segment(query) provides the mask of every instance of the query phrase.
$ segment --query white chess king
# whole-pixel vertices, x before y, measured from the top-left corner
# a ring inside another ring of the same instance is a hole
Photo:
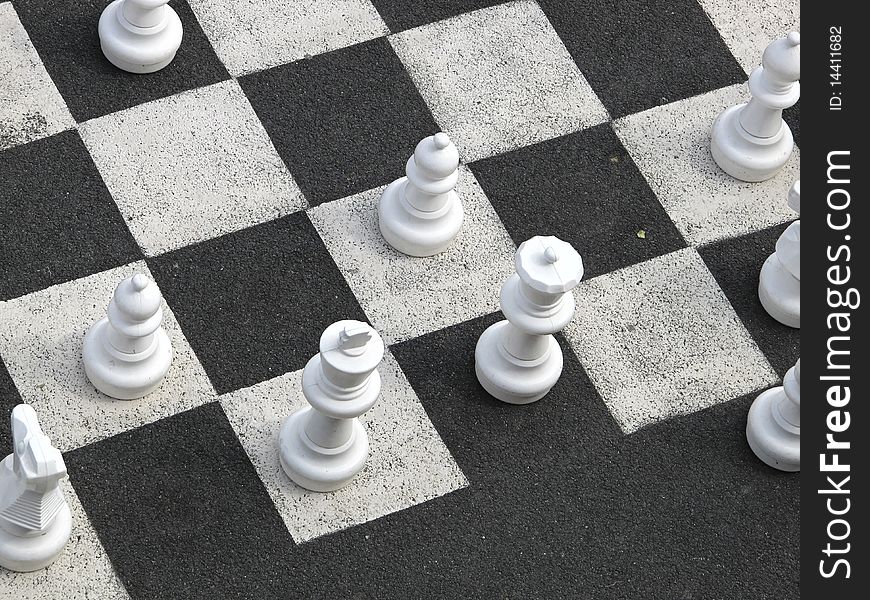
[[[575,310],[574,298],[570,291],[578,285],[583,275],[583,264],[580,256],[570,244],[552,236],[536,236],[521,244],[515,256],[516,273],[507,280],[501,289],[500,304],[506,319],[487,328],[479,339],[475,351],[476,375],[483,388],[495,398],[511,404],[526,404],[538,400],[547,394],[560,377],[563,366],[563,355],[558,342],[552,334],[562,329],[570,322]]]
[[[746,432],[748,444],[756,455],[766,464],[782,471],[795,472],[800,470],[800,359],[786,374],[782,385],[766,391],[757,397],[750,408],[748,415]]]
[[[100,391],[113,398],[128,400],[142,397],[157,388],[168,371],[172,358],[172,350],[169,338],[161,326],[163,317],[161,294],[155,283],[144,274],[137,274],[119,283],[108,306],[108,316],[95,323],[86,334],[83,346],[83,361],[86,374],[94,386]]]
[[[728,108],[720,114],[713,124],[711,142],[711,153],[716,163],[728,174],[743,181],[756,182],[771,178],[784,166],[793,151],[794,143],[791,130],[781,117],[783,109],[793,106],[800,98],[800,34],[792,31],[788,36],[772,42],[763,53],[762,66],[755,69],[749,77],[750,102]]]
[[[20,404],[13,409],[11,417],[13,450],[0,464],[0,566],[10,570],[24,572],[38,570],[54,562],[65,546],[70,536],[72,521],[70,510],[58,482],[68,474],[60,451],[53,447],[49,438],[41,431],[35,411],[30,405]]]
[[[123,70],[134,73],[149,73],[157,71],[168,65],[174,58],[182,40],[182,26],[179,18],[173,9],[167,5],[168,0],[115,0],[104,9],[99,21],[98,32],[103,53],[112,64]]]
[[[769,314],[778,321],[790,327],[800,328],[800,219],[789,225],[777,241],[775,251],[765,262],[760,270],[758,295],[762,305]],[[796,181],[788,193],[788,205],[800,215],[800,182]]]
[[[284,421],[279,434],[279,450],[281,464],[288,477],[304,488],[320,492],[332,491],[347,485],[364,466],[368,456],[369,446],[367,434],[358,417],[370,409],[375,403],[380,392],[381,380],[377,368],[384,355],[384,343],[375,330],[365,323],[352,320],[343,320],[330,325],[320,337],[320,352],[309,360],[303,371],[302,382],[303,394],[310,405],[293,413]]]
[[[406,176],[398,179],[388,186],[380,198],[378,212],[380,229],[385,240],[398,251],[413,256],[421,257],[430,256],[446,250],[461,228],[464,216],[463,207],[454,189],[458,179],[459,156],[456,147],[445,133],[441,132],[420,141],[406,165]]]

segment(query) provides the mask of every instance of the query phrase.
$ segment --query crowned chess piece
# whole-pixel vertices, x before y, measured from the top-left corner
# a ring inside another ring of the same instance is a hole
[[[323,333],[320,339],[319,353],[310,359],[303,370],[302,391],[310,406],[300,409],[289,416],[282,425],[279,436],[279,448],[281,464],[288,477],[304,488],[320,492],[333,491],[347,485],[364,466],[368,456],[369,445],[367,434],[358,417],[367,411],[376,403],[381,387],[381,378],[376,369],[384,354],[384,343],[375,330],[365,323],[352,320],[343,320],[330,325]]]
[[[182,41],[182,27],[179,17],[172,8],[166,5],[169,0],[115,0],[104,9],[99,21],[98,31],[103,53],[112,64],[123,70],[134,73],[149,73],[157,71],[168,65],[173,59]]]
[[[582,259],[571,245],[553,236],[536,236],[521,244],[515,256],[516,273],[507,280],[501,289],[500,304],[506,320],[490,325],[479,338],[475,352],[477,378],[485,390],[497,399],[513,404],[524,404],[534,402],[548,393],[561,375],[563,364],[562,350],[553,335],[569,323],[574,313],[575,305],[573,296],[570,292],[580,281],[583,275]]]
[[[458,178],[459,155],[457,149],[445,133],[441,132],[421,140],[406,165],[406,176],[398,179],[388,186],[380,198],[378,213],[380,229],[385,240],[399,252],[418,257],[430,256],[446,250],[461,228],[464,216],[463,207],[454,189]]]
[[[789,327],[800,328],[800,219],[789,225],[776,242],[775,252],[765,262],[760,271],[758,295],[762,305],[773,318]],[[788,205],[800,215],[800,181],[796,181],[788,193]]]
[[[65,546],[70,536],[72,520],[70,511],[58,482],[68,474],[60,451],[52,447],[50,439],[41,431],[35,411],[30,405],[20,404],[13,409],[11,417],[13,452],[0,463],[0,566],[13,571],[28,572],[43,568],[54,562]]]
[[[788,36],[772,42],[763,53],[762,66],[753,71],[749,80],[750,102],[728,108],[719,115],[712,127],[711,151],[714,160],[728,174],[743,181],[756,182],[771,178],[784,166],[793,151],[794,143],[790,128],[781,117],[783,109],[793,106],[800,98],[800,34],[792,31]]]
[[[784,385],[767,390],[757,397],[750,408],[748,415],[746,432],[748,444],[755,454],[766,464],[782,471],[795,472],[800,470],[800,359],[795,366],[788,371],[784,379]]]
[[[126,400],[140,398],[157,388],[169,369],[172,358],[172,350],[169,338],[161,326],[163,316],[161,295],[155,283],[144,274],[137,274],[119,283],[108,306],[108,316],[95,323],[86,334],[83,347],[83,361],[86,374],[94,386],[103,393],[113,398]]]

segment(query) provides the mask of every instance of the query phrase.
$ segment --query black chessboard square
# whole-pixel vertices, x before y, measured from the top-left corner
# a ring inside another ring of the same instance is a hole
[[[67,104],[73,117],[80,122],[190,89],[228,79],[229,75],[215,53],[186,0],[173,0],[170,5],[180,18],[183,29],[182,43],[173,61],[157,73],[145,74],[126,73],[113,65],[102,54],[98,32],[100,15],[109,2],[105,0],[16,0],[16,10],[48,72]]]
[[[307,216],[302,212],[180,249],[148,260],[148,264],[178,322],[218,393],[226,393],[302,368],[310,357],[317,353],[321,333],[332,322],[342,319],[367,319]]]
[[[7,300],[56,284],[72,280],[139,259],[141,253],[109,193],[77,132],[71,130],[0,152],[0,241],[0,300]]]
[[[684,240],[608,123],[473,163],[471,168],[512,238],[518,244],[536,235],[554,235],[572,244],[583,257],[587,278],[605,273],[686,247]]]
[[[613,118],[619,117],[744,81],[747,77],[697,0],[586,0],[579,2],[572,0],[541,0],[540,4],[581,70]]]
[[[0,448],[8,449],[12,447],[11,426],[11,414],[12,410],[17,404],[21,403],[21,397],[10,376],[7,369],[0,355]]]
[[[372,0],[372,2],[389,28],[393,33],[431,23],[474,10],[502,3],[505,0]]]
[[[358,193],[387,183],[404,174],[404,166],[419,140],[439,130],[432,116],[402,64],[384,37],[240,78],[240,82],[279,153],[312,206]]]

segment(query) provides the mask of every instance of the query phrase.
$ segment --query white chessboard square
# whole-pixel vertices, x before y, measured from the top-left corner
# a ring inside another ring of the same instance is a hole
[[[308,405],[301,391],[301,370],[222,396],[222,406],[293,538],[300,543],[407,508],[465,487],[468,482],[429,419],[423,407],[394,358],[388,351],[378,369],[382,379],[382,392],[375,406],[360,418],[369,436],[370,455],[364,468],[348,486],[331,493],[310,492],[298,486],[287,477],[280,464],[278,438],[281,424],[291,413]]]
[[[0,150],[52,135],[75,126],[75,122],[59,92],[47,72],[29,37],[10,2],[2,2],[0,6]]]
[[[404,255],[387,244],[379,229],[377,207],[384,186],[310,209],[308,215],[372,324],[381,333],[388,344],[396,343],[499,310],[498,291],[513,269],[514,244],[473,174],[465,167],[460,167],[456,191],[466,213],[462,228],[450,247],[444,253],[423,258]]]
[[[108,556],[84,510],[70,481],[66,479],[59,483],[72,515],[72,530],[67,544],[56,560],[46,568],[26,573],[19,573],[0,568],[0,600],[47,600],[52,599],[75,600],[128,600],[129,596],[114,571]],[[44,421],[43,414],[39,414],[40,424]]]
[[[456,143],[464,160],[469,162],[586,128],[608,120],[608,114],[536,2],[521,0],[475,11],[393,35],[389,39],[440,126]]]
[[[41,426],[51,437],[56,447],[65,452],[186,410],[215,399],[216,394],[204,370],[184,336],[172,312],[164,302],[164,327],[172,343],[173,359],[169,372],[157,390],[138,400],[115,400],[96,391],[85,375],[81,357],[84,335],[93,323],[106,316],[109,302],[118,283],[137,272],[151,275],[144,261],[137,262],[58,285],[5,302],[0,302],[0,351],[10,375],[24,402],[32,405],[39,416]]]
[[[229,81],[188,91],[85,122],[80,127],[81,135],[132,234],[147,255],[152,256],[274,219],[305,208],[307,203],[237,82]]]
[[[237,76],[269,68],[361,42],[390,33],[387,27],[369,0],[249,0],[242,2],[235,0],[188,0],[200,23],[216,52],[230,73]]]
[[[691,413],[775,384],[778,377],[745,328],[695,248],[686,248],[582,282],[575,290],[576,315],[564,332],[580,361],[622,430],[627,433],[670,417]]]
[[[689,245],[697,246],[723,239],[743,235],[792,220],[795,215],[786,202],[787,192],[800,173],[800,153],[797,146],[783,169],[771,179],[757,183],[741,182],[720,169],[713,159],[710,150],[710,134],[713,121],[726,107],[748,101],[749,93],[746,84],[738,84],[615,120],[614,128],[633,160]]]

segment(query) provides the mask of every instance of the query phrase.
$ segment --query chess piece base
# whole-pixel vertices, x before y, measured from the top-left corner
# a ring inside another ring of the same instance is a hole
[[[369,445],[366,431],[358,419],[353,419],[353,432],[348,442],[336,448],[324,448],[314,444],[305,432],[305,426],[313,408],[306,407],[290,415],[283,423],[279,434],[280,458],[281,464],[288,477],[303,488],[319,492],[327,492],[339,489],[347,485],[364,466],[369,452]]]
[[[740,112],[746,104],[729,107],[719,115],[713,124],[711,139],[711,153],[718,166],[731,176],[746,182],[759,182],[773,177],[785,164],[791,155],[794,145],[793,137],[790,129],[784,121],[778,134],[769,138],[760,138],[753,136],[745,131],[739,121]]]
[[[72,524],[71,511],[65,502],[63,507],[43,534],[31,537],[22,537],[11,534],[0,526],[0,566],[12,571],[23,572],[35,571],[43,568],[54,562],[63,550],[70,536]]]
[[[381,196],[378,207],[379,227],[384,238],[395,250],[411,256],[422,257],[435,255],[447,249],[461,228],[464,217],[463,207],[455,191],[449,191],[449,200],[441,209],[431,212],[421,211],[408,204],[404,193],[407,177],[402,177],[390,184]]]
[[[550,346],[548,352],[538,360],[528,361],[515,358],[505,351],[501,342],[508,321],[501,321],[488,327],[478,340],[475,351],[475,372],[482,387],[493,397],[510,404],[527,404],[537,401],[547,394],[559,379],[563,366],[563,355],[560,347],[554,336],[549,336]]]
[[[775,319],[785,325],[795,328],[800,328],[800,280],[794,277],[784,266],[774,252],[765,262],[760,271],[758,295],[764,309]]]
[[[154,27],[140,28],[128,22],[121,12],[123,0],[116,0],[105,8],[99,20],[98,31],[103,53],[112,64],[125,71],[140,74],[155,72],[165,67],[173,60],[181,42],[183,33],[180,19],[170,6],[164,6],[165,14],[164,21]]]
[[[787,472],[795,472],[800,471],[800,435],[787,430],[773,416],[774,403],[784,392],[782,386],[765,391],[757,397],[751,406],[748,414],[746,432],[748,444],[757,457],[769,466]]]
[[[168,371],[172,360],[172,350],[170,340],[162,328],[156,331],[153,351],[144,352],[144,357],[137,360],[136,355],[129,355],[130,361],[121,360],[107,352],[104,343],[105,328],[109,326],[107,317],[92,325],[85,337],[83,347],[83,362],[86,375],[97,390],[115,399],[126,400],[141,398],[157,388]]]

